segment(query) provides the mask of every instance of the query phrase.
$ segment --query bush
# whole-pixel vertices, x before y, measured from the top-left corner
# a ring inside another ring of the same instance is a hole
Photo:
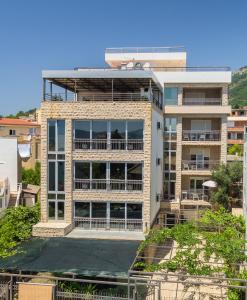
[[[32,226],[39,221],[40,211],[39,204],[37,204],[33,207],[26,207],[20,206],[15,208],[11,208],[7,209],[4,217],[0,221],[0,257],[7,257],[12,255],[17,252],[16,247],[18,244],[27,239],[31,236]]]
[[[36,162],[35,167],[35,169],[27,169],[23,168],[22,171],[22,182],[26,184],[40,185],[40,163],[38,162]]]

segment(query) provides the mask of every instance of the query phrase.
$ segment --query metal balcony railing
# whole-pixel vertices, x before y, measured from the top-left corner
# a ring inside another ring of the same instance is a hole
[[[143,181],[141,180],[123,180],[109,179],[111,180],[103,179],[91,179],[93,180],[87,179],[74,179],[74,190],[96,190],[117,191],[138,192],[142,192],[143,186]]]
[[[74,223],[75,227],[79,227],[85,229],[108,229],[119,230],[138,231],[142,231],[143,227],[143,221],[140,219],[129,219],[109,218],[100,218],[80,217],[74,217]]]
[[[220,164],[220,161],[216,160],[201,160],[203,161],[195,160],[182,160],[182,170],[211,170],[216,166]]]
[[[221,105],[222,103],[222,99],[220,98],[196,98],[184,97],[183,100],[183,105]]]
[[[203,131],[199,130],[183,130],[183,141],[220,141],[220,134],[221,134],[220,130]]]
[[[139,151],[143,151],[143,143],[144,145],[143,139],[127,139],[129,140],[121,139],[81,139],[75,138],[73,142],[74,144],[74,149],[77,150],[122,150]]]
[[[182,200],[201,200],[208,201],[209,198],[206,191],[202,189],[194,189],[192,190],[182,190],[181,197]]]

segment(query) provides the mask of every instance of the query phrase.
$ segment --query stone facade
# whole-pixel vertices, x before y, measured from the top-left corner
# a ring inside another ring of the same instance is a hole
[[[96,201],[115,201],[138,202],[143,203],[143,216],[144,230],[148,230],[152,221],[150,215],[150,206],[152,205],[151,196],[151,166],[152,144],[151,132],[152,128],[152,111],[157,109],[151,102],[113,102],[109,101],[101,102],[88,102],[84,101],[80,102],[67,102],[51,101],[47,102],[43,102],[41,106],[41,208],[41,223],[34,230],[34,235],[48,235],[46,226],[42,234],[42,224],[50,224],[49,228],[53,226],[48,219],[47,195],[48,191],[47,182],[47,119],[65,119],[65,217],[64,222],[70,226],[73,222],[73,200]],[[73,120],[83,120],[138,120],[136,119],[144,120],[144,151],[139,151],[83,150],[73,150]],[[106,191],[102,192],[92,191],[73,191],[73,161],[118,161],[129,162],[134,161],[143,163],[143,192],[112,192]],[[58,236],[62,233],[55,226],[54,231],[58,230]],[[162,115],[162,111],[158,112]]]

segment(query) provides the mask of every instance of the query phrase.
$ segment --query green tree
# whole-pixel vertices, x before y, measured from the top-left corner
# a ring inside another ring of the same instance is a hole
[[[25,207],[21,206],[14,208],[10,208],[6,210],[4,217],[0,219],[0,257],[7,257],[12,255],[18,252],[16,246],[23,241],[31,237],[32,226],[38,222],[40,217],[40,208],[38,203],[33,207]]]
[[[35,169],[27,169],[23,168],[22,171],[22,182],[26,184],[40,185],[40,162],[36,162],[35,167]]]
[[[243,145],[235,144],[231,146],[228,150],[228,154],[232,155],[236,155],[237,154],[239,156],[243,156]]]
[[[212,178],[217,184],[217,188],[212,192],[210,200],[221,205],[230,211],[232,200],[241,198],[241,192],[242,188],[241,185],[243,174],[243,169],[242,162],[237,161],[227,164],[222,164],[218,166],[214,169],[212,174]]]

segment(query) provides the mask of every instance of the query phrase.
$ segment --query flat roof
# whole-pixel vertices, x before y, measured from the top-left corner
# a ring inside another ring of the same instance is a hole
[[[151,70],[131,70],[109,69],[79,68],[74,70],[46,70],[42,71],[42,78],[47,79],[57,85],[70,90],[74,91],[76,85],[76,90],[97,91],[107,91],[112,89],[112,79],[114,79],[114,91],[134,91],[142,86],[145,87],[149,86],[151,79],[152,87],[162,91],[162,88],[158,81],[156,77]]]
[[[33,238],[21,244],[18,248],[18,254],[7,258],[0,259],[0,269],[7,271],[40,272],[63,273],[73,273],[77,275],[92,276],[101,276],[126,277],[129,269],[135,258],[139,243],[138,241],[108,240],[86,239],[79,239],[63,237],[59,238]]]

